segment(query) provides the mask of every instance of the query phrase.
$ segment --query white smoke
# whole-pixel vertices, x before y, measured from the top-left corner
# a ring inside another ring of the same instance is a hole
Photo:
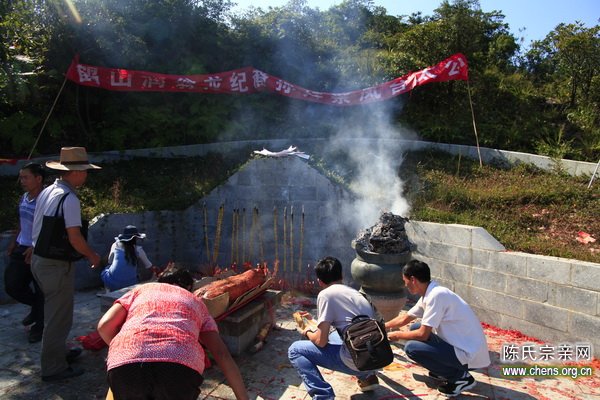
[[[410,206],[403,195],[404,185],[398,174],[404,157],[402,139],[415,139],[415,134],[392,123],[393,115],[399,115],[404,104],[401,96],[390,100],[372,103],[368,105],[336,108],[337,107],[291,101],[287,105],[282,132],[288,138],[330,138],[327,145],[315,149],[313,155],[324,160],[326,168],[331,167],[337,171],[343,171],[342,176],[350,178],[349,187],[355,195],[355,200],[341,207],[332,204],[327,208],[340,214],[339,221],[346,229],[356,232],[374,225],[379,219],[381,212],[385,211],[406,217],[410,214]],[[332,58],[340,60],[337,77],[323,73],[318,60],[302,46],[298,47],[295,35],[324,35],[309,38],[317,44],[330,34],[333,41],[337,36],[316,22],[326,16],[326,12],[316,15],[307,11],[303,3],[289,2],[290,14],[304,16],[303,23],[288,24],[283,31],[288,33],[275,42],[273,61],[279,71],[290,71],[290,76],[284,74],[282,78],[309,89],[340,93],[363,88],[377,84],[388,78],[374,69],[372,74],[366,73],[370,68],[369,57],[357,51],[355,59],[349,59],[349,53],[331,54]],[[353,26],[349,31],[360,32],[360,25],[364,23],[360,9],[350,5],[339,8],[345,13],[350,13]],[[311,82],[328,81],[327,89],[311,87]],[[244,125],[256,127],[251,115]],[[273,132],[273,127],[264,126],[260,131]],[[303,71],[299,76],[292,71]]]
[[[403,194],[404,184],[399,175],[399,170],[404,159],[404,152],[402,148],[402,139],[414,138],[415,134],[408,130],[399,128],[390,124],[390,106],[382,102],[367,106],[357,117],[345,122],[340,128],[327,147],[333,149],[347,161],[346,168],[353,168],[352,177],[349,186],[357,199],[345,205],[342,210],[342,218],[347,226],[356,232],[374,225],[379,219],[381,212],[386,211],[408,218],[410,206]]]

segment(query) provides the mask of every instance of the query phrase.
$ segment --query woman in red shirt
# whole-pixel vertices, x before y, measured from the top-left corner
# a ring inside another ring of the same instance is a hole
[[[149,283],[136,287],[117,300],[98,323],[98,331],[105,342],[110,345],[107,362],[108,380],[115,399],[195,399],[199,396],[205,366],[203,345],[211,352],[238,400],[249,399],[239,369],[219,335],[216,323],[201,300],[191,293],[194,278],[185,270],[174,269],[165,272],[156,283]]]

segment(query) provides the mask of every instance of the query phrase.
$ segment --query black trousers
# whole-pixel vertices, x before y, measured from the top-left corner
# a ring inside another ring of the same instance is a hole
[[[200,386],[203,381],[202,375],[192,369],[181,364],[165,362],[150,362],[146,363],[135,363],[127,364],[108,370],[108,382],[115,400],[196,400],[200,393]]]
[[[10,255],[10,259],[5,271],[4,280],[6,293],[21,303],[31,306],[31,312],[37,328],[43,328],[44,324],[44,296],[39,286],[32,275],[30,264],[25,263],[25,259],[23,253],[27,248],[26,246],[17,246]]]

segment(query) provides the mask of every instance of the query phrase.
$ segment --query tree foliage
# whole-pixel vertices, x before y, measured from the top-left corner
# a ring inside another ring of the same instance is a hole
[[[150,2],[143,0],[16,0],[0,2],[0,38],[0,157],[21,157],[29,153],[64,79],[64,73],[76,53],[87,64],[181,74],[197,74],[224,71],[250,65],[312,90],[345,91],[375,85],[436,63],[457,52],[465,54],[469,62],[469,82],[454,81],[423,86],[402,97],[390,101],[390,119],[397,125],[412,127],[422,138],[444,142],[474,144],[472,129],[472,106],[481,145],[596,161],[600,154],[600,26],[587,27],[580,23],[559,25],[524,53],[500,10],[484,11],[477,0],[443,0],[431,15],[393,16],[370,0],[346,0],[325,10],[309,8],[305,0],[292,0],[282,7],[254,8],[234,15],[231,0],[173,0]],[[371,111],[357,107],[335,108],[267,95],[235,96],[162,93],[122,93],[77,86],[67,81],[35,152],[54,153],[61,144],[83,144],[92,151],[195,143],[242,138],[328,136],[347,121]]]
[[[542,40],[534,43],[531,50],[526,54],[526,67],[530,78],[548,105],[547,114],[552,118],[548,128],[549,133],[538,140],[538,148],[550,152],[554,151],[556,156],[569,156],[591,160],[598,158],[600,147],[600,26],[586,28],[580,23],[573,24],[560,24]]]

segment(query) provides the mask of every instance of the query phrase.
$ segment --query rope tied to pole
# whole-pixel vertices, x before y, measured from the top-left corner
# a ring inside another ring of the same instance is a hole
[[[65,74],[65,77],[57,95],[43,123],[42,127],[41,127],[37,137],[27,158],[27,160],[31,159],[31,157],[33,153],[46,126],[49,119],[52,114],[54,109],[67,81],[67,77]]]

